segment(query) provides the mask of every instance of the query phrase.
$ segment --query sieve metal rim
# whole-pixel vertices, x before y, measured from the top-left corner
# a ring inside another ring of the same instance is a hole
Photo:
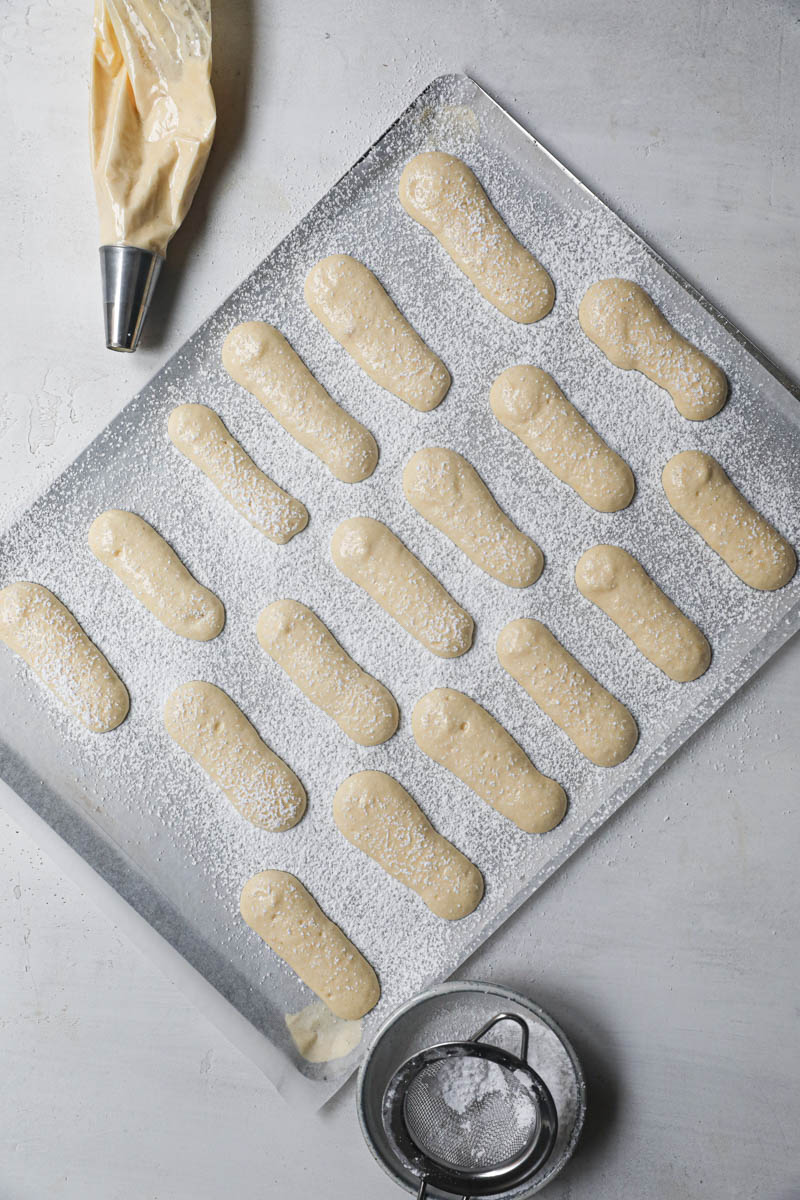
[[[567,1138],[556,1156],[529,1180],[513,1189],[516,1200],[529,1200],[559,1174],[570,1160],[579,1141],[585,1120],[587,1103],[586,1081],[579,1061],[570,1040],[557,1022],[529,997],[502,985],[476,980],[451,980],[433,986],[397,1006],[386,1018],[375,1034],[358,1072],[356,1102],[358,1119],[366,1147],[378,1167],[397,1185],[407,1193],[416,1194],[420,1183],[395,1157],[385,1138],[380,1118],[379,1099],[385,1087],[383,1069],[378,1064],[383,1048],[402,1029],[433,1005],[450,1002],[463,1004],[473,998],[478,1006],[490,1000],[515,1007],[537,1024],[545,1026],[559,1039],[570,1062],[576,1108],[567,1131]],[[380,1081],[380,1094],[376,1096],[374,1090],[376,1081]]]
[[[490,1195],[509,1190],[533,1175],[545,1165],[555,1145],[558,1129],[556,1108],[550,1092],[541,1076],[527,1062],[529,1031],[527,1021],[518,1014],[500,1011],[469,1038],[430,1046],[411,1056],[394,1071],[384,1090],[381,1109],[381,1118],[387,1140],[398,1159],[420,1182],[419,1197],[426,1195],[429,1187],[455,1194],[474,1196]],[[474,1057],[493,1062],[512,1074],[522,1073],[536,1102],[538,1117],[532,1137],[515,1157],[486,1170],[446,1167],[421,1149],[409,1131],[405,1117],[405,1099],[409,1085],[429,1064],[456,1057]],[[519,1026],[522,1034],[520,1056],[481,1040],[489,1031],[503,1021],[511,1021]]]

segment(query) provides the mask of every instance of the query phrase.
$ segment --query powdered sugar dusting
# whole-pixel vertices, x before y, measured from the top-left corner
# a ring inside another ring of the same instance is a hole
[[[405,1119],[413,1139],[434,1161],[470,1171],[485,1171],[506,1164],[531,1147],[540,1124],[538,1107],[522,1069],[511,1070],[491,1060],[473,1055],[447,1057],[429,1062],[410,1080],[404,1103]]]
[[[352,1058],[327,1066],[302,1063],[285,1028],[284,1012],[300,1010],[311,996],[239,918],[238,897],[245,879],[270,866],[294,873],[375,967],[382,981],[382,1001],[365,1022],[364,1045],[392,1007],[450,972],[670,754],[798,625],[798,579],[770,595],[749,590],[670,508],[660,483],[661,469],[674,453],[695,446],[713,453],[745,496],[796,546],[800,538],[800,434],[796,401],[667,272],[627,228],[561,169],[468,80],[438,81],[246,281],[0,543],[0,585],[27,577],[53,588],[119,673],[131,692],[131,715],[101,738],[84,731],[0,645],[3,739],[60,800],[38,795],[47,818],[71,836],[69,821],[88,821],[164,901],[153,921],[327,1095],[355,1065]],[[423,148],[442,149],[467,161],[515,235],[533,250],[556,283],[555,309],[535,326],[516,326],[483,299],[434,238],[406,215],[396,196],[404,163]],[[343,778],[367,766],[397,776],[440,831],[483,870],[487,893],[474,914],[447,923],[338,834],[330,800]],[[462,689],[500,720],[542,772],[564,784],[571,805],[562,824],[542,837],[526,835],[415,748],[408,718],[418,697],[441,685]],[[448,367],[454,381],[444,401],[430,413],[413,411],[370,380],[309,312],[302,294],[309,267],[330,253],[351,253],[376,273],[411,324]],[[294,829],[274,835],[248,824],[170,739],[161,718],[165,699],[179,683],[205,679],[225,690],[303,783],[309,811]],[[221,343],[236,323],[255,318],[279,327],[333,398],[374,433],[381,451],[376,471],[361,484],[342,484],[227,375],[220,361]],[[698,424],[684,421],[663,391],[636,372],[621,372],[582,334],[577,307],[589,284],[615,275],[640,281],[678,330],[722,366],[730,382],[730,401],[715,418]],[[628,509],[611,515],[592,511],[494,420],[487,400],[491,383],[509,364],[541,365],[636,474],[637,494]],[[522,615],[538,618],[635,715],[642,737],[630,759],[612,771],[592,766],[504,672],[494,653],[498,629]],[[374,749],[355,746],[259,648],[254,631],[261,608],[284,595],[307,603],[364,669],[391,689],[402,712],[398,734]],[[404,501],[400,473],[413,451],[432,445],[452,447],[474,464],[503,510],[545,552],[545,570],[532,588],[517,592],[490,578]],[[476,621],[474,646],[457,660],[435,658],[339,573],[329,555],[330,538],[341,521],[363,513],[386,523]],[[628,548],[712,642],[714,657],[706,676],[688,685],[669,682],[573,585],[574,564],[586,548],[605,541]],[[96,515],[113,506],[153,520],[191,572],[220,597],[227,611],[226,629],[212,643],[189,642],[160,625],[90,553],[85,532]],[[170,411],[186,401],[209,404],[272,480],[306,504],[310,524],[285,546],[273,546],[173,450],[165,430]]]

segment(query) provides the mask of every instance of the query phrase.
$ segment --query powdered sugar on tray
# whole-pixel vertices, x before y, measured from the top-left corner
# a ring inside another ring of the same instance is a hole
[[[672,277],[628,228],[557,165],[470,81],[452,76],[436,82],[201,328],[145,389],[0,542],[0,585],[22,578],[43,583],[65,603],[129,688],[131,715],[116,731],[98,737],[83,730],[1,646],[2,770],[51,823],[81,849],[223,994],[329,1095],[355,1065],[356,1055],[331,1064],[308,1064],[296,1053],[283,1017],[307,1004],[310,994],[240,919],[237,900],[246,878],[271,866],[295,873],[379,972],[383,999],[366,1021],[363,1045],[391,1008],[454,969],[798,627],[799,579],[774,594],[757,593],[743,585],[668,505],[659,478],[670,456],[693,446],[713,453],[745,496],[796,546],[800,540],[800,411],[790,394]],[[413,153],[435,147],[465,158],[512,229],[546,267],[557,287],[554,311],[536,326],[515,325],[483,300],[434,239],[403,212],[396,195],[400,172]],[[404,785],[439,830],[481,868],[487,894],[473,915],[445,923],[338,834],[330,802],[342,779],[365,767],[388,771]],[[562,824],[544,837],[525,835],[415,748],[410,712],[421,694],[444,685],[470,694],[506,727],[542,772],[564,785],[570,806]],[[303,299],[303,279],[315,261],[343,252],[365,262],[454,379],[444,402],[432,412],[417,412],[373,383],[310,313]],[[373,432],[381,453],[375,473],[361,484],[342,483],[291,438],[222,368],[219,349],[233,325],[254,318],[276,324],[336,402]],[[309,811],[288,833],[271,834],[248,824],[164,730],[164,700],[179,683],[207,680],[225,690],[307,789]],[[668,395],[637,373],[620,371],[580,332],[576,308],[588,285],[609,275],[635,279],[645,287],[674,326],[722,366],[731,385],[728,405],[710,421],[690,424],[677,413]],[[540,365],[634,472],[638,491],[629,508],[609,515],[593,511],[543,467],[491,414],[488,389],[500,371],[517,362]],[[501,668],[494,653],[497,633],[510,619],[537,617],[635,715],[642,737],[630,759],[612,770],[592,766]],[[309,701],[259,646],[254,629],[261,608],[280,597],[295,597],[315,611],[347,652],[395,695],[402,715],[398,734],[379,747],[359,747]],[[544,574],[527,590],[512,589],[487,576],[404,500],[400,473],[413,452],[425,446],[450,446],[472,462],[505,512],[545,553]],[[414,641],[332,563],[328,544],[338,524],[357,515],[384,521],[475,620],[475,645],[459,659],[437,659]],[[667,680],[574,586],[574,564],[588,547],[605,541],[628,548],[711,641],[714,659],[706,676],[684,686]],[[207,643],[189,642],[161,626],[89,552],[85,533],[97,514],[110,507],[133,510],[157,527],[198,581],[223,599],[227,620],[221,636]],[[243,519],[167,438],[167,418],[176,404],[207,403],[267,475],[307,506],[310,524],[286,545],[277,547]],[[87,823],[99,835],[88,850]]]

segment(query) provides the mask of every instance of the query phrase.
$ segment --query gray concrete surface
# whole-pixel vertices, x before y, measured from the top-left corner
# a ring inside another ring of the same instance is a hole
[[[28,503],[430,79],[445,70],[467,70],[647,236],[795,378],[800,377],[798,271],[800,234],[800,8],[787,0],[675,0],[671,5],[634,0],[372,0],[216,0],[216,88],[220,109],[218,140],[204,186],[173,250],[145,347],[134,357],[111,356],[102,347],[93,198],[87,164],[86,107],[89,7],[75,0],[4,0],[0,30],[4,103],[2,358],[0,414],[0,502],[9,509]],[[798,841],[800,644],[795,639],[461,972],[505,983],[529,993],[564,1023],[585,1060],[592,1111],[580,1153],[547,1195],[556,1200],[695,1200],[789,1200],[800,1195]],[[337,1199],[399,1195],[372,1163],[357,1131],[351,1085],[318,1117],[299,1121],[262,1078],[44,855],[10,815],[0,812],[0,1197],[4,1200],[218,1200],[231,1195]]]

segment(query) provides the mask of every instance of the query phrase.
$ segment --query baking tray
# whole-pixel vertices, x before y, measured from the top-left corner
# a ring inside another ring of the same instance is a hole
[[[243,1046],[243,1018],[268,1041],[261,1064],[285,1094],[309,1106],[323,1103],[357,1065],[372,1031],[394,1006],[448,975],[602,824],[800,625],[800,577],[773,595],[746,588],[669,508],[660,485],[661,467],[675,451],[697,446],[716,455],[751,501],[796,544],[800,539],[800,414],[796,392],[716,310],[466,76],[443,76],[433,82],[0,541],[0,581],[38,579],[63,599],[120,673],[131,691],[131,715],[117,731],[98,738],[75,725],[11,653],[0,652],[0,775],[64,838],[231,1004],[219,1023]],[[377,968],[384,992],[357,1052],[327,1065],[309,1065],[295,1052],[283,1020],[313,997],[240,920],[237,899],[245,878],[269,866],[296,872]],[[395,193],[403,164],[424,147],[454,152],[472,165],[512,228],[539,256],[557,285],[555,310],[536,326],[517,326],[484,302],[432,238],[402,211]],[[482,867],[487,894],[475,914],[455,924],[442,922],[337,834],[329,808],[335,788],[351,772],[368,767],[396,774],[442,831]],[[423,692],[440,685],[459,687],[484,704],[570,796],[566,820],[545,837],[524,835],[416,749],[410,729],[410,709]],[[337,250],[365,260],[454,376],[441,408],[417,414],[369,381],[305,308],[301,284],[311,264]],[[188,678],[206,678],[227,690],[305,783],[310,810],[294,831],[274,836],[249,826],[165,734],[161,713],[169,690]],[[374,432],[382,454],[373,478],[354,486],[340,483],[289,438],[220,365],[220,345],[233,324],[252,317],[276,323],[334,397]],[[614,274],[641,282],[678,328],[722,365],[731,383],[728,405],[708,423],[688,423],[665,394],[637,373],[616,370],[580,332],[576,306],[589,283]],[[492,418],[489,385],[504,367],[521,361],[541,365],[635,471],[638,493],[628,510],[604,516],[588,508]],[[403,714],[398,734],[381,748],[358,748],[309,703],[257,646],[254,622],[265,603],[288,594],[309,603],[362,665],[391,688]],[[501,669],[494,654],[495,634],[509,619],[539,617],[636,715],[642,737],[632,757],[612,771],[591,766]],[[545,573],[530,590],[511,590],[482,574],[404,502],[399,475],[411,452],[425,445],[451,445],[476,464],[505,510],[545,550]],[[386,520],[477,621],[474,647],[459,660],[438,660],[414,642],[332,566],[327,545],[338,521],[360,513]],[[678,686],[653,667],[573,586],[574,565],[585,547],[606,540],[628,547],[710,639],[714,655],[710,670],[697,682]],[[85,537],[92,518],[106,507],[131,508],[155,524],[199,579],[224,599],[228,622],[221,637],[207,644],[184,641],[160,626],[90,554]],[[210,404],[269,475],[305,502],[311,514],[308,528],[285,547],[275,547],[234,513],[166,438],[167,413],[186,400]]]

